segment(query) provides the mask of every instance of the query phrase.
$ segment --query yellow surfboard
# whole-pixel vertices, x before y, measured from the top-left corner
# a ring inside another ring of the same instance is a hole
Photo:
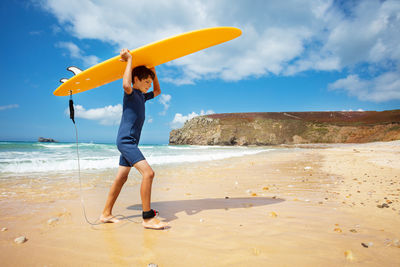
[[[159,41],[152,43],[130,51],[133,58],[132,62],[134,67],[142,65],[149,67],[153,67],[201,50],[233,39],[241,35],[241,30],[233,27],[213,27],[189,32],[178,35]],[[69,79],[63,79],[61,85],[54,91],[54,95],[59,96],[65,96],[78,93],[92,89],[122,78],[125,69],[126,63],[120,61],[120,55],[93,66],[82,72],[78,69],[73,67],[67,68],[77,74]]]

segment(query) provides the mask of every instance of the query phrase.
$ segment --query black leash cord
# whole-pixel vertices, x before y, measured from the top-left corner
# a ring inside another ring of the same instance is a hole
[[[72,91],[70,91],[69,109],[70,111],[70,118],[72,121],[75,127],[76,137],[76,147],[78,163],[78,173],[80,190],[80,194],[82,207],[85,219],[88,224],[93,225],[98,225],[102,223],[98,223],[97,220],[94,222],[90,222],[87,217],[85,208],[82,190],[82,183],[81,183],[80,166],[79,149],[78,134],[77,127],[74,118],[74,108],[72,96]]]
[[[87,217],[84,202],[82,190],[82,185],[80,171],[80,164],[79,151],[78,132],[76,124],[74,118],[74,108],[72,96],[72,91],[70,91],[70,98],[69,102],[70,118],[75,126],[76,138],[76,147],[78,163],[78,172],[80,191],[81,203],[85,219],[87,223],[93,226],[94,225],[99,225],[104,223],[100,222],[98,218],[95,222],[90,222]],[[122,217],[122,219],[126,219],[132,222],[137,223],[141,223],[136,221],[132,220],[125,216],[121,215],[116,215],[111,218],[112,219],[113,218]]]

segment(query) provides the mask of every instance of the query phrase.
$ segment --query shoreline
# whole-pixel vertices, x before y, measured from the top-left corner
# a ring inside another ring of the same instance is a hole
[[[127,217],[118,224],[106,224],[91,226],[85,222],[80,204],[79,188],[70,188],[73,194],[64,196],[53,192],[43,195],[40,201],[33,201],[27,194],[18,200],[8,201],[0,199],[1,213],[0,228],[7,227],[8,231],[0,232],[0,242],[3,253],[0,259],[4,265],[61,266],[82,265],[95,266],[145,266],[152,262],[162,266],[242,266],[255,265],[342,266],[350,263],[357,266],[400,265],[400,244],[396,243],[400,237],[400,164],[396,160],[400,154],[400,141],[361,144],[331,144],[327,147],[312,147],[266,152],[253,155],[205,162],[187,163],[177,166],[155,167],[156,177],[153,184],[152,207],[160,211],[160,218],[170,222],[172,227],[164,231],[144,230],[140,224],[127,220],[140,221],[141,212],[139,190],[140,178],[133,170],[115,205],[114,214],[122,214]],[[96,175],[95,182],[85,184],[83,192],[87,216],[92,220],[97,219],[103,207],[109,187],[114,178],[113,171]],[[24,234],[28,240],[25,244],[14,244],[13,239]],[[53,225],[48,225],[47,221],[55,216],[59,220]],[[377,208],[384,203],[388,204],[389,208]],[[368,249],[360,243],[369,244]]]
[[[56,176],[69,177],[73,173],[77,171],[77,153],[76,144],[71,143],[53,144],[43,144],[35,142],[5,144],[0,142],[0,180],[11,176],[19,178],[26,176],[32,177],[37,176]],[[150,165],[155,166],[155,165],[168,166],[185,162],[195,163],[196,162],[214,160],[258,153],[263,150],[272,149],[267,147],[233,147],[211,146],[179,146],[157,145],[141,145],[139,147],[142,151]],[[120,154],[115,144],[106,144],[80,143],[79,147],[80,167],[82,172],[99,172],[116,169],[118,166]]]

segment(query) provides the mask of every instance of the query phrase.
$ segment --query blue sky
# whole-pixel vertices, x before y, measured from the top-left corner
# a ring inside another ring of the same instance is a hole
[[[53,92],[59,85],[59,80],[73,75],[65,69],[72,64],[83,69],[117,55],[121,48],[133,49],[154,41],[187,31],[216,26],[233,26],[244,31],[241,37],[226,43],[157,67],[163,95],[147,103],[146,110],[146,122],[142,132],[141,143],[168,143],[170,129],[181,126],[185,120],[199,114],[245,112],[374,110],[399,109],[400,100],[400,1],[251,1],[214,1],[102,1],[70,0],[0,1],[1,38],[0,89],[0,140],[36,140],[40,136],[53,138],[60,141],[74,141],[74,127],[65,112],[69,98],[53,96]],[[121,80],[74,96],[74,101],[77,106],[77,123],[81,141],[114,142],[118,130],[123,92]]]

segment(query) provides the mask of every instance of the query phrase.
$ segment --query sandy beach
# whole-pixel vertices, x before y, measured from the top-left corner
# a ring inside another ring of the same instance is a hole
[[[116,203],[113,214],[124,216],[119,224],[101,224],[89,225],[84,219],[76,174],[64,177],[43,177],[35,179],[24,177],[0,182],[0,228],[7,228],[0,231],[1,260],[2,266],[146,266],[151,263],[165,266],[400,266],[400,141],[383,143],[316,145],[290,147],[248,156],[206,162],[177,164],[154,168],[156,173],[152,195],[152,208],[159,210],[161,219],[170,223],[171,228],[162,231],[146,230],[141,226],[140,177],[134,170]],[[109,187],[116,174],[115,169],[103,172],[83,172],[83,195],[87,216],[91,222],[96,221],[104,205]],[[28,240],[21,244],[14,243],[14,239],[24,235]]]

